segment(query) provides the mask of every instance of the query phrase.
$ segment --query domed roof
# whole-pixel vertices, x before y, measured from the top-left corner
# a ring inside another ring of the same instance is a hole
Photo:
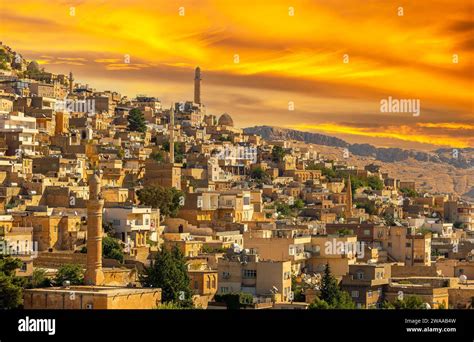
[[[38,62],[34,61],[33,61],[28,64],[27,69],[29,71],[35,71],[39,70],[39,66]]]
[[[218,125],[233,126],[234,125],[232,117],[227,113],[223,113],[218,120]]]

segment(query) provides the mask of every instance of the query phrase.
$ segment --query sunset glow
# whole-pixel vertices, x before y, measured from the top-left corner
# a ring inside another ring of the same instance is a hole
[[[86,79],[94,88],[103,89],[113,80],[114,88],[131,97],[141,92],[160,97],[164,104],[191,99],[193,70],[198,64],[203,71],[203,100],[209,112],[218,115],[228,110],[239,127],[265,124],[343,136],[348,142],[361,142],[366,137],[376,138],[380,145],[406,147],[415,144],[431,148],[442,146],[474,147],[473,78],[473,2],[469,0],[455,1],[444,0],[432,1],[430,6],[418,1],[362,1],[356,0],[334,1],[170,1],[69,1],[51,0],[47,6],[40,2],[27,0],[19,2],[1,1],[0,31],[3,42],[27,58],[36,60],[49,71],[67,73],[73,71],[78,82]],[[409,113],[380,113],[380,100],[390,96],[402,99],[420,99],[421,115],[415,118]],[[294,111],[289,110],[289,102],[294,103]]]

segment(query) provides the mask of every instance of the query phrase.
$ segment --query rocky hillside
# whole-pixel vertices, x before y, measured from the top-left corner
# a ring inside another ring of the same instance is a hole
[[[454,149],[439,149],[431,152],[427,152],[394,148],[379,148],[369,144],[350,144],[341,139],[317,133],[304,132],[296,130],[267,126],[257,126],[243,129],[245,133],[256,134],[261,136],[267,140],[294,140],[312,144],[335,147],[346,147],[353,155],[365,157],[372,157],[379,161],[383,162],[392,163],[405,161],[412,159],[422,162],[427,162],[439,164],[448,164],[456,168],[465,169],[474,168],[474,148]]]
[[[348,147],[350,144],[341,139],[321,134],[315,133],[306,132],[295,130],[275,127],[269,126],[257,126],[253,127],[245,128],[244,131],[247,134],[254,134],[262,136],[266,140],[295,140],[315,144],[327,146],[342,147]]]
[[[328,159],[336,159],[341,160],[346,159],[349,164],[362,168],[366,165],[374,163],[380,166],[382,172],[386,172],[392,177],[408,181],[414,181],[419,192],[441,193],[445,194],[449,193],[458,195],[466,199],[474,202],[474,169],[458,168],[450,164],[440,163],[436,163],[429,161],[420,161],[413,158],[409,158],[403,161],[384,162],[376,159],[372,156],[360,156],[350,153],[348,158],[344,158],[344,148],[319,145],[313,145],[314,150],[319,152]],[[301,145],[309,145],[303,142],[300,142]]]

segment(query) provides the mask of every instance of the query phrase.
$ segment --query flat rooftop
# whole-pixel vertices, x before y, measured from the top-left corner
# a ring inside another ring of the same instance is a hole
[[[99,295],[114,296],[128,295],[133,294],[147,293],[151,293],[162,290],[158,288],[133,288],[123,287],[101,286],[97,286],[77,285],[79,286],[60,287],[40,288],[24,290],[30,292],[39,292],[37,293],[46,292],[63,293],[70,294],[72,291],[76,294],[94,295],[95,294]]]

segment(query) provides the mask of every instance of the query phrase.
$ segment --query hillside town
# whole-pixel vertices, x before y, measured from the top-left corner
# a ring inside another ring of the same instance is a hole
[[[199,67],[189,73],[189,83],[194,82],[194,93],[187,99],[175,99],[173,103],[162,103],[158,94],[127,98],[113,89],[100,90],[78,82],[79,75],[50,73],[37,62],[27,60],[7,46],[0,44],[0,271],[4,280],[0,304],[5,308],[44,309],[234,309],[474,309],[474,204],[448,193],[424,193],[415,181],[394,178],[375,163],[357,167],[349,163],[347,150],[341,149],[341,158],[331,160],[318,150],[318,145],[289,140],[265,140],[259,135],[245,133],[232,118],[232,104],[227,113],[215,113],[205,105],[205,87]]]

